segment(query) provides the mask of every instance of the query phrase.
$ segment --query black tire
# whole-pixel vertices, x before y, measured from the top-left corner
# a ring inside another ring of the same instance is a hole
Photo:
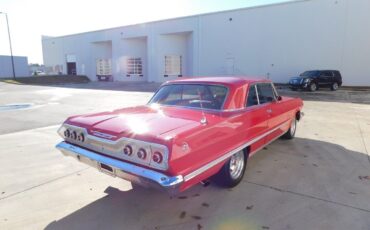
[[[215,182],[219,185],[223,187],[230,188],[234,187],[240,183],[244,176],[247,163],[247,156],[242,149],[241,151],[233,155],[224,165],[218,173],[214,176]],[[233,175],[233,173],[231,167],[233,166],[235,170]],[[238,163],[235,162],[237,159]],[[241,164],[243,165],[239,165],[239,163]],[[239,158],[242,157],[242,159]]]
[[[293,139],[295,136],[297,124],[297,119],[295,118],[293,118],[291,122],[289,130],[283,135],[284,140],[285,139]]]
[[[336,82],[334,82],[331,86],[331,90],[334,91],[336,91],[339,87],[338,83]]]
[[[312,82],[309,87],[309,90],[312,92],[316,91],[318,88],[317,84],[314,82]]]

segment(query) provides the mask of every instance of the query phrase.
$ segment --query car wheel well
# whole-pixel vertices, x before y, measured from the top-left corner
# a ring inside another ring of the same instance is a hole
[[[301,111],[297,111],[295,116],[297,121],[300,121],[301,117]]]
[[[248,146],[244,148],[243,151],[245,158],[244,156],[245,163],[247,163],[251,149],[251,146]]]

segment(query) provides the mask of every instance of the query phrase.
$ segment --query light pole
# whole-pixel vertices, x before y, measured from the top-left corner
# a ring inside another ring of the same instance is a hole
[[[15,73],[14,60],[12,49],[11,38],[9,26],[7,13],[3,12],[0,12],[0,14],[5,14],[6,18],[6,19],[8,34],[10,49],[11,57],[12,69],[13,75],[13,79],[16,79]]]

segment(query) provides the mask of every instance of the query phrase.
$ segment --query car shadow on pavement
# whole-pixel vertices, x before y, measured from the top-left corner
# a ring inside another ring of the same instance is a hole
[[[349,150],[339,145],[316,140],[301,138],[296,138],[292,141],[278,140],[249,159],[245,178],[237,187],[230,189],[223,189],[213,184],[209,186],[198,185],[172,198],[162,192],[134,186],[130,191],[121,191],[112,187],[105,188],[105,196],[58,220],[49,223],[46,230],[74,229],[214,229],[302,229],[302,227],[312,229],[343,229],[347,226],[357,229],[364,229],[370,225],[370,204],[367,200],[370,196],[370,162],[367,154]]]

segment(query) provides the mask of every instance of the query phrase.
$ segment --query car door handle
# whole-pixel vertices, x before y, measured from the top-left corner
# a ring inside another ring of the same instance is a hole
[[[272,109],[267,109],[267,111],[266,109],[267,113],[272,113]]]

